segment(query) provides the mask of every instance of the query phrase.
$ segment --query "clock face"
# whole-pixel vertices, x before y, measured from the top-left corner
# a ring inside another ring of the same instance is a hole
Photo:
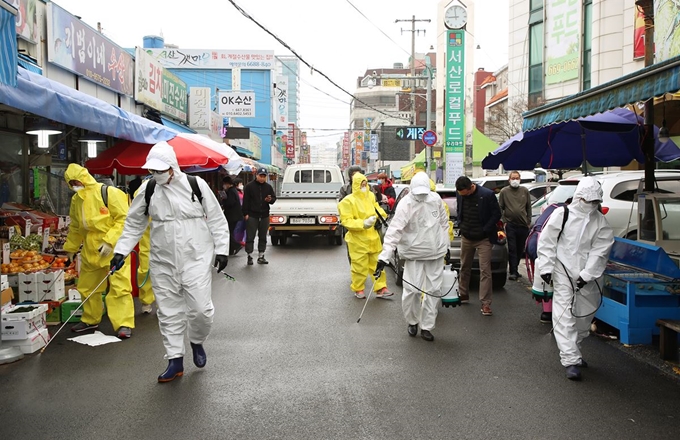
[[[459,29],[465,26],[467,22],[467,13],[466,9],[461,6],[457,5],[453,6],[446,10],[444,20],[446,27],[453,29]]]

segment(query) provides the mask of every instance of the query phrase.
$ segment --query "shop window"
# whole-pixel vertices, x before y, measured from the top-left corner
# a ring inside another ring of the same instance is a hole
[[[591,86],[591,72],[592,32],[592,0],[584,0],[583,21],[583,54],[582,77],[582,90],[588,90]]]

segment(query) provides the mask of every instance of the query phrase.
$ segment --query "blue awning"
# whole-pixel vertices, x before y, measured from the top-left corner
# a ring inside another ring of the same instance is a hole
[[[15,18],[17,10],[3,0],[0,0],[0,84],[16,87],[17,83],[17,57],[16,24]]]
[[[188,133],[196,133],[196,131],[186,126],[176,122],[162,116],[161,115],[161,119],[164,125],[173,129],[179,132]]]
[[[149,144],[170,140],[178,134],[175,130],[125,111],[118,107],[19,67],[16,88],[0,83],[0,103],[59,122],[116,138]]]
[[[250,150],[237,146],[232,146],[234,145],[230,146],[240,155],[243,155],[247,157],[251,157],[252,158],[254,153]]]
[[[37,65],[34,60],[24,54],[20,53],[18,55],[18,65],[29,71],[37,74],[42,75],[42,68]]]
[[[523,131],[525,132],[543,127],[552,124],[592,115],[646,100],[651,98],[680,90],[680,55],[668,60],[648,67],[560,100],[531,110],[524,113]]]

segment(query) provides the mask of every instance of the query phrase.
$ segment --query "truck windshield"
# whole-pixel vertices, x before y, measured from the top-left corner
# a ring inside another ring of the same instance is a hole
[[[331,183],[331,172],[328,170],[300,170],[295,173],[294,178],[294,183]]]

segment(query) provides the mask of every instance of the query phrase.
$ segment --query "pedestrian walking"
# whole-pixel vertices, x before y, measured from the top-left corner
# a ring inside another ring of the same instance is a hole
[[[251,254],[254,250],[254,244],[256,233],[258,237],[258,264],[268,264],[265,255],[269,222],[269,213],[271,204],[275,203],[276,197],[274,189],[266,180],[268,174],[267,169],[263,167],[258,169],[256,179],[245,186],[242,210],[243,216],[246,222],[246,253],[248,254],[247,265],[253,265],[253,259]]]
[[[501,218],[501,214],[497,199],[493,191],[487,188],[472,183],[467,176],[461,176],[456,180],[457,200],[457,216],[462,238],[461,243],[461,263],[459,283],[459,297],[462,303],[469,301],[469,287],[473,260],[476,250],[478,255],[480,275],[479,290],[479,299],[481,303],[481,313],[485,316],[491,316],[492,290],[491,258],[492,250],[492,244],[497,238],[497,224]]]
[[[102,284],[98,291],[93,291],[107,275],[109,271],[109,261],[112,252],[121,235],[128,211],[128,196],[122,191],[112,186],[102,187],[86,169],[76,164],[69,164],[64,175],[66,182],[75,193],[71,199],[70,212],[71,223],[64,247],[70,261],[74,258],[74,254],[82,247],[80,273],[78,283],[78,290],[83,298],[90,296],[89,300],[82,305],[83,312],[80,322],[71,327],[71,330],[78,333],[97,329],[102,319],[103,302],[102,295],[105,291],[106,283]],[[109,276],[109,288],[105,299],[107,314],[115,331],[120,339],[130,338],[135,325],[130,266]]]
[[[167,368],[158,378],[158,382],[169,382],[184,374],[183,358],[185,353],[184,337],[187,332],[193,354],[193,363],[200,368],[206,366],[207,356],[203,345],[209,335],[213,321],[214,309],[211,297],[213,264],[220,273],[228,264],[229,233],[228,225],[217,200],[207,183],[203,179],[181,173],[173,148],[166,142],[160,142],[152,147],[142,168],[149,169],[153,179],[143,183],[130,208],[123,232],[115,247],[111,267],[119,267],[124,257],[130,253],[149,225],[151,218],[150,231],[149,269],[156,298],[158,319],[168,362]]]
[[[520,186],[520,173],[512,170],[509,174],[509,186],[505,187],[500,191],[498,201],[502,216],[502,220],[504,224],[507,238],[509,266],[509,274],[508,279],[512,280],[516,280],[522,276],[518,273],[518,268],[521,259],[524,254],[524,248],[526,240],[528,236],[532,214],[530,193],[526,187]]]
[[[439,307],[443,281],[443,258],[447,253],[449,245],[449,234],[448,216],[440,196],[430,190],[430,180],[425,172],[417,172],[411,181],[409,194],[400,201],[385,235],[383,249],[379,256],[376,273],[388,265],[394,254],[395,249],[399,249],[399,256],[404,259],[402,310],[408,325],[408,335],[416,337],[419,325],[421,329],[421,337],[427,341],[433,341],[434,337],[431,332],[434,328]]]
[[[234,186],[232,178],[226,175],[223,179],[223,188],[220,192],[221,202],[223,212],[229,226],[230,238],[230,248],[229,255],[235,255],[241,248],[241,243],[235,239],[235,231],[237,223],[244,219],[242,211],[242,206],[237,188]]]
[[[385,203],[388,207],[389,211],[393,209],[396,198],[396,192],[393,186],[392,182],[388,177],[386,173],[381,173],[377,175],[378,179],[378,185],[377,189],[379,194],[381,203]]]
[[[384,219],[387,215],[376,201],[374,195],[370,191],[366,177],[359,172],[354,172],[352,179],[352,193],[346,196],[338,205],[341,223],[348,231],[345,237],[350,258],[351,288],[357,298],[365,299],[364,288],[367,276],[375,272],[378,261],[378,256],[382,249],[380,237],[374,226],[380,214]],[[376,297],[381,298],[391,296],[392,292],[388,292],[385,273],[383,271],[376,281],[374,288],[376,293]]]
[[[603,197],[603,191],[599,182],[593,177],[584,177],[579,182],[574,193],[572,203],[566,208],[557,208],[549,218],[542,230],[538,242],[537,250],[538,256],[537,267],[544,282],[553,286],[553,306],[552,319],[555,339],[559,350],[561,363],[566,369],[566,377],[571,380],[581,380],[581,368],[589,366],[582,356],[581,343],[589,334],[592,317],[599,307],[601,299],[602,278],[614,239],[614,234],[605,217],[598,209]],[[566,222],[562,222],[564,214],[568,216]]]

